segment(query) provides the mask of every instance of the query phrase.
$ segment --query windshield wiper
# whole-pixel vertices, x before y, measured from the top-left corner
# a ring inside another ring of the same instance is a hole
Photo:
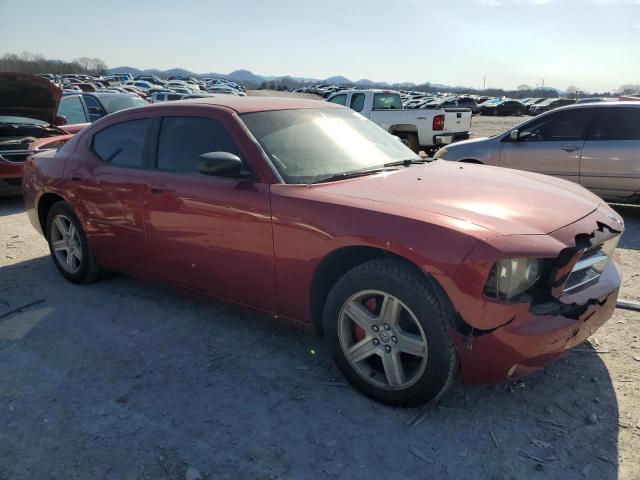
[[[409,167],[410,165],[417,164],[423,164],[427,162],[426,160],[417,158],[407,158],[409,159],[405,159],[397,161],[384,164],[384,167],[402,166]]]
[[[394,169],[385,168],[388,166],[386,164],[383,168],[377,168],[373,169],[365,170],[352,171],[342,172],[320,180],[311,183],[314,184],[329,182],[358,177],[363,176],[371,175],[392,170]]]

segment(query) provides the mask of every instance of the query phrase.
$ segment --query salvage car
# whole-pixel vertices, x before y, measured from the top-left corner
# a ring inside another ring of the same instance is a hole
[[[534,116],[557,108],[573,104],[576,102],[574,99],[560,98],[551,98],[529,107],[528,112],[529,113]]]
[[[494,99],[494,100],[485,102],[479,105],[479,113],[483,115],[510,116],[508,115],[523,115],[527,108],[520,102],[516,100],[504,99]]]
[[[62,91],[48,80],[36,75],[2,72],[0,76],[0,195],[17,195],[21,194],[22,170],[26,156],[41,149],[56,148],[70,138],[69,132],[64,130],[60,126],[67,122],[55,113]]]
[[[451,108],[445,107],[441,104],[435,105],[429,109],[412,110],[404,109],[399,92],[394,91],[373,89],[365,90],[351,89],[335,93],[327,99],[328,102],[346,106],[368,118],[389,132],[407,142],[411,149],[416,153],[422,150],[430,154],[442,145],[469,138],[472,114],[470,109],[464,108]]]
[[[634,203],[640,202],[640,163],[637,156],[640,151],[640,104],[632,102],[602,102],[593,104],[581,104],[562,108],[549,112],[493,137],[476,139],[449,146],[438,151],[433,158],[455,161],[499,166],[551,175],[580,184],[607,200]]]
[[[93,92],[95,93],[71,94],[65,93],[60,101],[58,109],[58,115],[64,117],[67,123],[71,124],[90,123],[108,114],[129,108],[144,106],[149,103],[134,94],[127,93],[107,92]]]
[[[613,313],[620,284],[620,264],[614,249],[623,230],[622,219],[607,204],[580,186],[546,176],[493,167],[424,161],[391,135],[360,114],[330,102],[284,98],[218,96],[212,98],[171,102],[118,112],[94,122],[56,152],[41,153],[28,158],[24,175],[25,206],[32,225],[46,237],[54,264],[64,278],[79,285],[96,280],[103,269],[126,272],[240,304],[322,332],[339,369],[362,393],[389,404],[414,405],[439,397],[451,385],[460,367],[463,381],[471,383],[499,382],[524,376],[559,358],[598,329]]]

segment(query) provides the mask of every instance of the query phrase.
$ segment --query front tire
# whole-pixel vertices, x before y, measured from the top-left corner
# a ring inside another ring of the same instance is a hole
[[[368,262],[349,271],[338,280],[330,292],[324,310],[324,329],[334,361],[347,379],[364,394],[380,402],[393,405],[414,406],[438,398],[449,388],[457,371],[457,356],[448,329],[450,321],[441,293],[429,283],[426,277],[401,261],[384,259]]]
[[[47,217],[46,237],[49,245],[51,256],[57,269],[70,282],[80,284],[90,283],[98,278],[100,269],[94,256],[81,223],[73,210],[66,202],[61,201],[54,204],[49,211]]]

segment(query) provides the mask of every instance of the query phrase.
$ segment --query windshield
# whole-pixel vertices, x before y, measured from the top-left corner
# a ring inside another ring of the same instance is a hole
[[[40,120],[25,117],[11,116],[0,116],[0,123],[4,124],[25,125],[29,125],[48,126],[48,123]]]
[[[361,115],[349,109],[322,109],[302,109],[258,112],[240,115],[242,120],[261,145],[286,183],[303,184],[317,182],[342,173],[376,168],[388,163],[409,159],[419,160],[418,156],[395,137]]]
[[[130,108],[139,107],[148,105],[148,102],[137,96],[122,94],[123,95],[103,96],[99,97],[101,102],[108,113],[112,113]]]

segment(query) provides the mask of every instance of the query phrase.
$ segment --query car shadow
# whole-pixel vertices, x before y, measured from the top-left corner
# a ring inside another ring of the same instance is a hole
[[[255,313],[121,275],[89,285],[79,286],[64,282],[47,256],[1,268],[0,312],[36,300],[45,301],[0,320],[0,395],[6,408],[0,409],[0,472],[12,476],[86,478],[88,473],[98,478],[183,478],[189,465],[215,479],[272,478],[402,478],[509,479],[534,477],[573,479],[618,477],[618,405],[609,372],[599,356],[585,345],[552,366],[520,382],[506,385],[473,387],[457,385],[438,403],[415,409],[393,408],[371,401],[354,390],[336,370],[321,337],[282,324]]]
[[[0,196],[0,216],[13,215],[24,211],[24,202],[22,196],[8,196],[4,197]]]
[[[611,207],[617,211],[624,219],[625,223],[625,231],[620,241],[619,246],[621,248],[636,250],[640,250],[640,205],[616,204],[611,204]]]

